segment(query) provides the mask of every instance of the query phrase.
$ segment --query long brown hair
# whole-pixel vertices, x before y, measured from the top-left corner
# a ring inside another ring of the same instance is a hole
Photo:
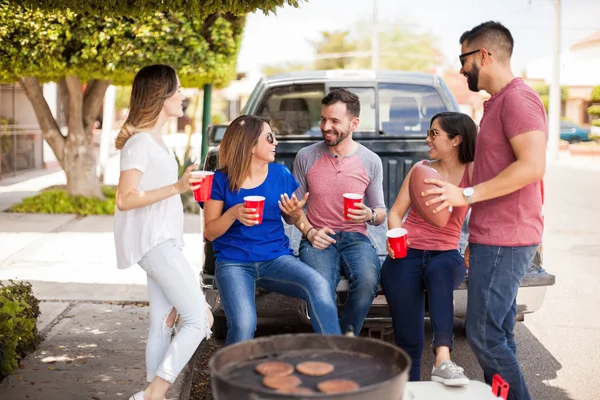
[[[264,124],[268,124],[268,120],[257,116],[249,115],[241,115],[230,123],[225,132],[220,145],[219,156],[220,169],[227,177],[229,181],[229,187],[232,192],[238,191],[241,187],[248,175],[251,163],[252,151],[258,140],[262,132]]]
[[[178,89],[178,83],[176,71],[171,67],[167,65],[156,64],[144,67],[138,71],[133,82],[128,115],[115,141],[115,147],[119,150],[123,148],[127,140],[133,135],[138,132],[152,128],[158,119],[165,100],[175,94]]]
[[[461,163],[465,164],[473,161],[476,147],[476,139],[478,131],[477,126],[471,117],[463,113],[455,112],[442,112],[433,116],[431,120],[430,127],[437,118],[440,126],[447,134],[450,140],[459,135],[462,139],[458,146],[458,158]]]

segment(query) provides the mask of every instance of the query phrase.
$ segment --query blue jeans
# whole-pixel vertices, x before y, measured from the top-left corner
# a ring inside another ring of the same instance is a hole
[[[468,284],[468,299],[466,328],[468,341],[484,372],[485,383],[491,384],[493,375],[497,373],[510,385],[509,400],[529,400],[530,398],[524,379],[516,358],[516,345],[513,332],[516,313],[516,298],[520,281],[530,266],[538,246],[506,247],[476,244],[470,244],[470,266]]]
[[[227,325],[228,329],[226,343],[228,345],[253,338],[257,322],[255,298],[255,290],[257,285],[269,291],[305,300],[307,303],[311,322],[314,332],[328,334],[341,334],[339,324],[336,304],[328,294],[328,284],[322,276],[292,255],[285,255],[272,260],[261,262],[221,261],[216,262],[216,279],[218,288],[227,319]]]
[[[367,236],[356,232],[339,232],[332,236],[337,242],[322,250],[313,247],[309,241],[305,239],[301,241],[299,249],[299,256],[301,260],[312,267],[323,275],[329,283],[329,293],[332,299],[336,299],[336,290],[342,272],[349,282],[349,293],[339,320],[341,328],[343,332],[353,331],[355,335],[359,335],[364,320],[378,291],[380,268],[380,262],[375,248]]]
[[[413,249],[409,249],[406,257],[398,259],[387,257],[382,267],[381,282],[392,316],[396,345],[406,351],[412,359],[412,365],[409,377],[410,381],[419,381],[421,376],[421,359],[424,342],[424,312],[425,290],[428,294],[430,318],[432,323],[434,352],[438,346],[447,346],[452,350],[454,342],[453,327],[454,313],[453,292],[462,282],[466,273],[464,261],[458,250],[440,251],[428,251]]]

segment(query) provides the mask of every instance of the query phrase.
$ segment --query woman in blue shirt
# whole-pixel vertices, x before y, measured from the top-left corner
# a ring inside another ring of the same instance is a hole
[[[237,118],[229,125],[222,140],[219,153],[220,169],[215,172],[210,200],[204,204],[204,236],[213,243],[216,257],[216,280],[227,319],[228,331],[226,341],[227,345],[253,338],[256,325],[255,286],[259,286],[269,291],[305,300],[308,306],[311,323],[316,333],[341,334],[336,305],[331,295],[327,281],[315,270],[297,259],[290,248],[281,217],[292,225],[300,219],[306,198],[299,201],[292,195],[299,185],[288,169],[283,165],[274,163],[277,142],[268,123],[262,118],[245,115]],[[265,200],[262,223],[258,225],[256,210],[243,206],[245,196],[264,196]]]

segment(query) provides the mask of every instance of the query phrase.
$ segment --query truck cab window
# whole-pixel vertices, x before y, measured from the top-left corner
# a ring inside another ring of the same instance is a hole
[[[380,130],[386,135],[409,136],[414,136],[425,137],[431,119],[435,114],[448,110],[435,88],[431,86],[410,84],[383,83],[379,85],[379,100],[380,104],[379,113],[379,118]]]
[[[281,136],[303,135],[320,136],[319,124],[321,112],[321,101],[325,94],[324,85],[318,84],[316,85],[289,85],[272,88],[265,96],[258,110],[258,115],[270,119],[271,125],[276,135]]]

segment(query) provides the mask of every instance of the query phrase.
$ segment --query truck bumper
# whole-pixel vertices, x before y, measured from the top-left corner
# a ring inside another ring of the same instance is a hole
[[[531,271],[522,279],[517,298],[517,307],[518,319],[522,319],[524,314],[536,312],[540,309],[544,301],[547,287],[555,284],[555,277],[542,269],[536,269]],[[391,317],[386,299],[380,287],[379,293],[374,300],[370,311],[365,321],[365,327],[391,325]],[[224,315],[219,293],[215,286],[214,275],[202,274],[201,279],[201,285],[208,303],[212,307],[213,315]],[[466,317],[468,279],[465,280],[454,293],[455,317],[463,319]],[[338,306],[342,308],[349,285],[347,279],[342,279],[337,287],[338,297]],[[298,314],[304,322],[310,323],[305,302],[297,299],[298,304],[297,308]],[[275,298],[282,296],[272,293],[268,293],[259,289],[256,296],[269,296]],[[256,309],[260,318],[260,309]]]

